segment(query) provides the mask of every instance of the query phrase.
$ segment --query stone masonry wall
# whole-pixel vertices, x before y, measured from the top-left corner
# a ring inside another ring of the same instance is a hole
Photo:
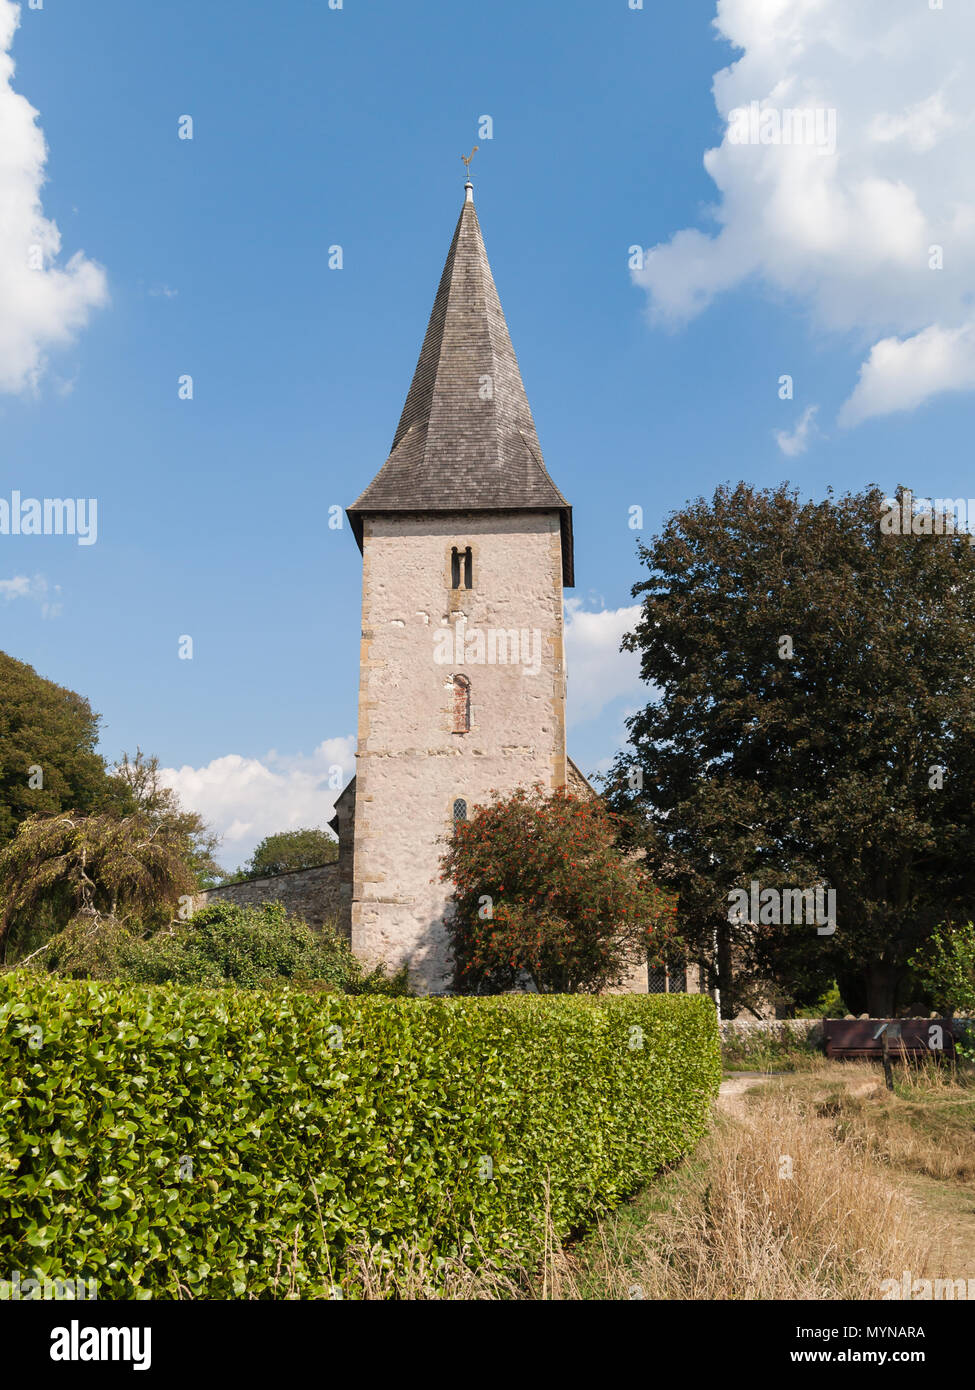
[[[270,901],[280,901],[290,913],[303,919],[314,928],[320,928],[326,921],[339,927],[342,913],[342,904],[339,865],[335,862],[321,866],[251,880],[242,880],[202,892],[194,900],[194,912],[212,901],[229,901],[241,906],[251,906]]]
[[[566,782],[561,540],[558,512],[366,517],[363,541],[363,607],[356,787],[352,946],[364,963],[408,964],[414,986],[428,993],[449,988],[446,932],[443,925],[448,886],[439,882],[439,861],[457,797],[472,804],[489,800],[492,789],[506,792],[538,782],[549,790]],[[454,627],[463,617],[467,632],[516,629],[541,634],[540,665],[535,675],[516,663],[436,662],[435,633]],[[470,680],[471,732],[453,733],[454,674]],[[451,549],[473,550],[473,588],[451,589]]]
[[[354,866],[355,783],[354,778],[345,788],[335,804],[335,816],[331,824],[339,838],[338,867],[338,911],[337,930],[344,939],[351,942],[351,918]]]
[[[719,1026],[723,1041],[746,1040],[765,1035],[780,1041],[805,1041],[812,1044],[819,1044],[823,1037],[822,1019],[759,1020],[740,1018],[735,1020],[723,1020]]]

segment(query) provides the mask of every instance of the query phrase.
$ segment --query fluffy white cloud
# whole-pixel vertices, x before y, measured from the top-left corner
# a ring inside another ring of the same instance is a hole
[[[217,858],[228,870],[240,866],[265,835],[306,826],[324,827],[334,814],[334,802],[355,771],[355,739],[351,736],[324,740],[311,755],[280,756],[273,749],[260,759],[231,754],[215,759],[201,767],[166,768],[162,773],[164,783],[176,790],[184,806],[199,813],[223,839]]]
[[[973,388],[971,336],[975,319],[970,289],[975,280],[975,164],[970,153],[975,117],[975,6],[951,4],[935,10],[919,0],[719,0],[715,27],[741,54],[713,80],[716,107],[727,124],[721,145],[705,153],[704,165],[719,190],[714,233],[687,228],[654,249],[633,279],[648,291],[653,318],[679,325],[703,310],[719,292],[755,278],[809,308],[815,324],[875,344],[841,419],[848,424],[894,409],[911,408],[941,391]],[[787,111],[814,111],[822,120],[808,127],[809,141],[786,143]],[[906,399],[901,391],[906,376],[912,383]],[[828,134],[835,118],[835,144]]]
[[[8,579],[0,579],[0,598],[7,602],[20,598],[25,598],[36,602],[40,605],[42,618],[54,618],[60,615],[62,608],[59,598],[61,590],[59,585],[51,586],[43,575],[37,574],[31,577],[22,574]]]
[[[776,441],[782,453],[789,457],[796,456],[805,452],[808,447],[814,421],[818,406],[813,405],[806,408],[792,433],[781,430],[775,431]]]
[[[61,251],[61,235],[55,223],[44,217],[40,199],[47,153],[44,137],[37,123],[38,112],[11,86],[15,68],[10,53],[21,10],[12,0],[0,0],[0,392],[18,393],[35,388],[44,370],[46,349],[67,344],[86,323],[91,310],[107,302],[106,276],[102,268],[77,251],[62,268],[56,263]]]
[[[584,612],[580,598],[568,598],[565,603],[565,641],[568,678],[567,703],[567,721],[570,726],[595,718],[611,702],[623,696],[632,696],[640,688],[640,653],[620,652],[620,643],[624,634],[634,628],[641,610],[639,605],[595,612]]]
[[[841,424],[852,425],[870,417],[913,408],[938,392],[975,389],[975,321],[950,331],[935,324],[908,339],[886,338],[874,345],[867,360],[861,367],[856,388],[841,410],[839,419]]]

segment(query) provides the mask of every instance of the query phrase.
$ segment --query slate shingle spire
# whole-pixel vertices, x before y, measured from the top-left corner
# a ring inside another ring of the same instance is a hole
[[[347,512],[361,550],[363,518],[366,514],[538,510],[558,511],[560,517],[564,584],[574,583],[571,508],[546,471],[528,401],[487,257],[473,201],[473,186],[467,183],[465,200],[451,243],[409,393],[385,465]]]

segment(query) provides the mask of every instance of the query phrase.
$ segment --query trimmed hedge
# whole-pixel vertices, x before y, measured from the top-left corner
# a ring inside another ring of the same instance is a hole
[[[344,1250],[363,1241],[386,1248],[392,1265],[403,1246],[442,1256],[504,1253],[504,1259],[533,1260],[544,1241],[546,1181],[552,1222],[560,1237],[590,1221],[693,1148],[708,1126],[721,1071],[716,1016],[708,997],[669,996],[448,998],[421,1000],[224,992],[58,980],[14,972],[0,978],[0,1270],[34,1271],[34,1277],[95,1277],[101,1298],[177,1297],[218,1298],[281,1296],[282,1267],[301,1298],[326,1297],[342,1279]]]

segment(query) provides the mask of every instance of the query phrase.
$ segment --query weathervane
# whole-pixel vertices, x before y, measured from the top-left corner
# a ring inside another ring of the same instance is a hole
[[[472,149],[470,156],[461,156],[462,160],[465,164],[467,172],[467,182],[470,183],[470,165],[474,155],[478,150],[479,148],[476,144]]]

